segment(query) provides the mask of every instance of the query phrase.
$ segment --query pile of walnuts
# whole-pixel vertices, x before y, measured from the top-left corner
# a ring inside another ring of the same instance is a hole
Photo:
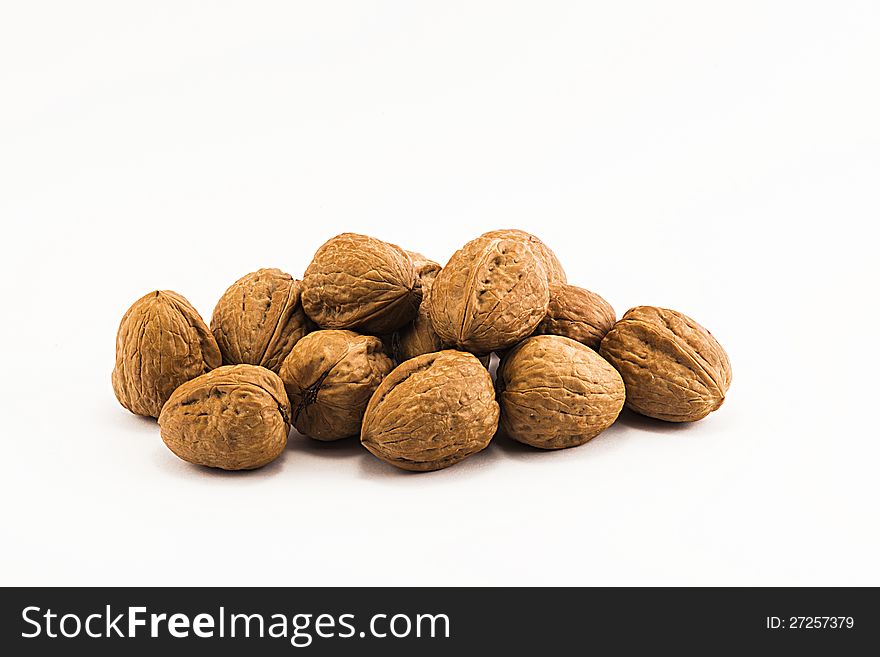
[[[230,470],[259,468],[277,458],[285,448],[291,425],[310,439],[331,441],[355,437],[377,458],[405,470],[430,471],[448,467],[485,448],[500,429],[513,439],[541,449],[559,449],[581,445],[611,426],[625,405],[640,414],[671,422],[698,421],[722,405],[732,377],[727,353],[707,330],[680,312],[649,306],[635,307],[618,320],[612,307],[600,295],[569,284],[559,259],[539,238],[519,230],[497,230],[466,243],[443,267],[421,255],[368,236],[347,233],[332,238],[318,249],[301,282],[277,269],[262,269],[237,280],[218,301],[209,328],[185,297],[170,291],[153,291],[135,302],[122,319],[117,336],[113,389],[121,404],[134,413],[158,418],[162,439],[172,452],[188,462]],[[488,366],[492,352],[501,358],[494,381]]]

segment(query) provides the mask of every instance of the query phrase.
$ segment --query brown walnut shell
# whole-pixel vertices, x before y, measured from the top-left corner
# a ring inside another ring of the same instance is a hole
[[[434,279],[441,269],[440,265],[415,252],[408,252],[419,275],[420,284],[423,292],[423,297],[416,317],[389,337],[390,351],[395,361],[399,363],[419,355],[439,351],[444,348],[442,341],[433,328],[428,310],[430,288]]]
[[[377,335],[391,333],[413,319],[417,313],[422,296],[419,280],[409,255],[399,247],[371,237],[346,232],[329,240],[318,249],[303,278],[302,304],[306,314],[323,329],[350,329]]]
[[[417,252],[409,251],[405,251],[411,258],[416,274],[420,280],[432,280],[441,269],[441,265],[434,261]]]
[[[530,245],[533,251],[544,267],[551,285],[563,285],[567,283],[567,277],[560,261],[553,251],[543,242],[534,235],[518,229],[502,229],[488,232],[482,236],[487,237],[503,237],[523,240]]]
[[[361,432],[361,441],[365,448],[380,459],[405,470],[430,471],[448,467],[485,448],[491,440],[497,428],[499,412],[490,375],[484,366],[471,354],[452,350],[445,350],[416,357],[398,366],[380,385],[368,403]]]
[[[172,452],[184,460],[200,465],[228,470],[242,470],[258,468],[267,464],[279,456],[286,446],[290,420],[290,406],[281,380],[274,372],[262,367],[244,364],[219,367],[182,385],[171,395],[159,418],[162,439]]]
[[[397,364],[423,354],[444,350],[450,346],[444,344],[434,330],[428,310],[430,298],[429,292],[434,279],[441,268],[437,263],[428,260],[416,253],[407,252],[412,256],[417,270],[420,274],[421,283],[424,294],[417,316],[414,320],[383,340],[389,347],[389,353]],[[484,354],[476,356],[484,366],[489,367],[491,354]]]
[[[508,353],[501,362],[496,376],[502,427],[509,436],[517,441],[543,449],[559,449],[581,445],[608,428],[617,418],[624,404],[625,390],[620,374],[594,351],[578,342],[562,336],[545,335],[529,338]]]
[[[430,280],[425,280],[422,284],[426,292],[417,317],[410,323],[387,338],[385,342],[389,347],[389,351],[394,361],[399,364],[407,360],[423,354],[440,351],[450,347],[443,343],[433,328],[428,310],[429,298],[428,294],[431,284]],[[488,369],[491,361],[491,353],[476,355],[479,361]]]
[[[600,296],[583,288],[570,285],[550,285],[550,299],[547,315],[537,328],[536,334],[560,335],[572,339],[597,351],[603,338],[613,326],[616,320],[615,312],[611,305]]]
[[[384,353],[381,340],[372,336],[367,336],[344,330],[319,330],[308,335],[297,343],[283,363],[280,371],[292,408],[294,426],[301,433],[316,440],[329,441],[342,439],[358,435],[368,401],[382,380],[393,368],[393,361]]]
[[[417,316],[412,322],[393,334],[390,339],[391,351],[395,361],[399,363],[417,356],[442,350],[445,346],[433,328],[427,308],[427,302],[423,301]]]
[[[650,306],[641,306],[629,310],[604,338],[599,351],[620,373],[626,385],[628,407],[643,415],[672,422],[687,422],[701,419],[722,405],[731,382],[732,372],[727,354],[711,333],[692,319],[676,311]]]
[[[135,414],[153,417],[158,417],[166,401],[179,385],[221,365],[221,355],[213,335],[192,305],[183,296],[171,291],[153,291],[142,297],[131,306],[122,319],[117,333],[115,366],[111,376],[114,393],[121,404]]]
[[[453,255],[446,266],[438,273],[431,287],[428,311],[435,331],[443,342],[461,349],[481,354],[506,349],[532,333],[546,314],[549,300],[549,290],[546,272],[528,244],[524,240],[499,237],[480,237],[468,243]]]
[[[222,355],[224,364],[248,364],[259,365],[276,372],[294,344],[313,328],[300,303],[301,283],[279,269],[259,269],[241,278],[228,288],[216,305],[211,322],[211,329],[216,339]]]

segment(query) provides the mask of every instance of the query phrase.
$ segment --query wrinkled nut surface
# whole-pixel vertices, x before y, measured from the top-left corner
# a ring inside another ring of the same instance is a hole
[[[279,269],[259,269],[241,278],[228,288],[216,305],[211,322],[211,329],[216,339],[222,355],[224,364],[250,364],[263,366],[276,372],[294,344],[312,329],[312,323],[305,314],[300,303],[301,283]]]
[[[711,333],[689,317],[676,311],[649,306],[641,306],[629,310],[604,338],[599,353],[619,371],[626,385],[628,407],[642,415],[673,422],[698,421],[721,406],[731,382],[732,372],[727,354]]]
[[[539,325],[536,332],[540,334],[559,335],[570,338],[597,351],[603,338],[612,328],[616,320],[616,315],[611,305],[600,296],[583,288],[570,285],[550,285],[550,298],[547,315]]]
[[[122,319],[117,333],[115,366],[111,377],[114,393],[121,404],[135,414],[158,418],[164,404],[179,385],[221,365],[221,355],[213,335],[192,305],[183,296],[171,291],[153,291],[142,297],[131,306]]]
[[[528,243],[537,257],[544,267],[547,274],[548,280],[551,285],[563,285],[567,283],[567,277],[560,261],[553,251],[537,237],[527,232],[517,229],[502,229],[485,233],[483,237],[497,237],[519,239]]]
[[[222,366],[181,385],[170,397],[159,418],[162,439],[172,452],[186,461],[200,465],[228,470],[254,469],[267,464],[279,456],[285,447],[289,431],[290,407],[282,382],[276,374],[265,368],[252,365]]]
[[[295,345],[281,367],[280,374],[291,403],[293,424],[300,433],[317,440],[332,441],[359,435],[363,417],[368,401],[383,379],[393,368],[393,361],[384,353],[381,339],[345,330],[321,330],[309,334]]]
[[[507,348],[531,334],[546,314],[549,300],[549,288],[546,272],[528,244],[524,240],[501,237],[480,237],[468,243],[453,255],[445,267],[438,273],[431,286],[428,311],[435,331],[444,343],[465,350],[482,354]]]
[[[501,409],[501,424],[507,434],[517,441],[543,449],[559,449],[581,445],[608,428],[617,418],[624,404],[625,396],[624,384],[618,372],[593,350],[566,337],[546,335],[529,338],[507,354],[500,364],[497,375],[498,398]]]
[[[302,304],[306,314],[323,329],[350,329],[377,335],[393,332],[415,318],[422,296],[421,288],[410,256],[399,247],[371,237],[345,232],[329,240],[318,249],[303,278]]]
[[[426,294],[415,320],[390,336],[388,342],[393,360],[398,364],[420,355],[436,352],[447,348],[434,330],[428,310],[431,280],[424,280],[422,284]],[[489,368],[491,360],[491,353],[476,355],[483,366]]]
[[[421,280],[432,280],[441,269],[441,265],[434,261],[417,252],[410,251],[406,251],[407,255],[411,258],[417,277]]]
[[[428,310],[429,302],[430,280],[421,282],[426,295],[421,304],[416,318],[391,336],[391,349],[394,359],[399,363],[423,354],[439,351],[443,349],[443,344],[433,327]]]
[[[402,469],[416,471],[430,471],[448,467],[485,448],[491,440],[497,428],[499,412],[490,375],[484,366],[471,354],[452,350],[420,355],[400,365],[381,383],[367,406],[361,433],[361,443],[375,456]]]
[[[434,279],[441,269],[440,265],[415,252],[407,252],[412,259],[424,294],[416,317],[410,322],[390,336],[390,350],[395,361],[399,363],[419,355],[439,351],[443,349],[442,341],[433,328],[428,310],[430,298],[430,288]]]

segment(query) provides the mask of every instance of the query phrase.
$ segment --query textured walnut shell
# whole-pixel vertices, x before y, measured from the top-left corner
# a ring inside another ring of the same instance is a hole
[[[431,287],[428,311],[435,331],[443,342],[461,349],[482,354],[507,348],[531,334],[546,314],[549,300],[549,290],[546,272],[528,244],[524,240],[499,237],[480,237],[468,243],[453,255],[446,266],[438,273]]]
[[[599,351],[620,373],[626,385],[628,407],[642,415],[673,422],[685,422],[699,420],[721,406],[731,382],[732,373],[728,356],[712,334],[692,319],[676,311],[649,306],[641,306],[629,310],[604,338]]]
[[[361,442],[370,452],[382,460],[405,470],[422,471],[436,470],[450,466],[486,447],[496,431],[499,413],[490,376],[485,367],[471,354],[451,350],[420,355],[400,365],[381,383],[367,406],[361,433]]]
[[[183,296],[171,291],[153,291],[142,297],[131,306],[122,319],[117,333],[115,366],[111,376],[114,393],[122,405],[135,414],[154,417],[158,417],[164,404],[178,386],[220,365],[221,355],[213,335],[192,305]]]
[[[272,268],[259,270],[242,277],[226,290],[215,307],[211,323],[211,329],[216,339],[222,355],[224,364],[250,364],[263,366],[276,372],[294,344],[313,328],[300,303],[301,283],[279,269]]]
[[[395,361],[399,363],[419,355],[443,350],[443,343],[433,328],[428,310],[430,298],[430,288],[434,279],[441,269],[440,265],[415,252],[408,252],[412,259],[418,275],[423,293],[423,297],[416,317],[389,337],[390,351]]]
[[[421,287],[410,257],[400,247],[363,235],[345,233],[330,239],[319,248],[305,273],[303,281],[302,303],[306,314],[323,329],[351,329],[376,335],[393,332],[415,317],[422,297]]]
[[[399,363],[417,356],[442,350],[444,345],[434,330],[424,300],[418,315],[415,320],[391,336],[390,341],[392,354],[395,361]]]
[[[416,318],[404,327],[387,338],[385,342],[389,345],[389,350],[394,361],[399,363],[423,354],[440,351],[448,347],[441,340],[433,328],[428,310],[429,298],[427,294],[431,284],[428,279],[422,283],[426,291],[426,296],[423,300]],[[475,355],[487,369],[491,361],[491,353],[487,354]]]
[[[417,277],[421,280],[432,280],[441,269],[441,264],[427,258],[423,255],[417,252],[409,251],[405,251],[411,258]]]
[[[360,335],[348,330],[321,330],[309,334],[297,343],[283,363],[280,371],[292,408],[294,426],[300,433],[315,439],[325,441],[337,440],[358,435],[368,401],[383,379],[393,368],[393,363],[383,350],[382,342],[377,337]]]
[[[547,274],[548,280],[551,285],[563,285],[567,283],[567,277],[560,261],[553,251],[537,237],[524,231],[516,229],[502,229],[485,233],[483,237],[496,237],[520,239],[528,243],[537,257],[544,267]]]
[[[559,335],[570,338],[597,351],[603,338],[612,328],[616,320],[616,315],[610,304],[597,294],[582,288],[570,285],[550,285],[550,299],[547,315],[537,328],[536,334]]]
[[[566,337],[545,335],[529,338],[508,353],[500,364],[497,375],[498,400],[501,407],[501,424],[507,434],[519,442],[545,449],[559,449],[581,445],[608,428],[617,418],[624,404],[625,392],[623,381],[617,371],[591,349]]]
[[[174,391],[159,416],[159,424],[163,441],[178,457],[195,464],[228,470],[254,469],[267,464],[279,456],[284,450],[289,432],[290,408],[281,379],[268,369],[252,365],[236,365],[221,367],[187,382]]]

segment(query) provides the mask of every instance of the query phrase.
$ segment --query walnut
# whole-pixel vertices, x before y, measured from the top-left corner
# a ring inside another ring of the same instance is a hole
[[[300,433],[317,440],[330,441],[358,435],[366,406],[371,396],[382,380],[393,368],[392,360],[383,352],[382,342],[377,337],[360,335],[348,330],[319,330],[306,336],[295,345],[283,363],[280,371],[292,408],[294,425]]]
[[[390,351],[395,361],[399,363],[416,356],[442,350],[443,344],[433,328],[428,311],[429,299],[429,291],[434,279],[441,269],[439,264],[426,258],[420,254],[408,251],[418,275],[419,281],[423,294],[417,315],[413,320],[388,337],[386,342],[390,347]]]
[[[220,367],[185,383],[174,391],[158,417],[162,440],[178,457],[195,464],[228,470],[241,470],[258,468],[269,463],[282,453],[286,445],[290,420],[290,406],[281,379],[267,368],[243,364]]]
[[[536,333],[565,336],[596,350],[604,337],[615,323],[616,318],[614,310],[608,302],[598,295],[585,289],[570,285],[550,285],[550,299],[547,315],[538,326]]]
[[[485,233],[483,237],[502,237],[520,239],[528,243],[536,256],[544,267],[551,285],[563,285],[567,283],[567,278],[561,263],[553,251],[537,237],[524,231],[516,229],[502,229]]]
[[[153,291],[142,297],[131,306],[122,319],[117,333],[115,366],[111,376],[114,393],[122,405],[135,414],[154,417],[158,417],[163,406],[174,390],[183,383],[221,365],[221,355],[215,339],[193,306],[183,296],[171,291]]]
[[[423,255],[417,252],[409,251],[405,252],[409,255],[412,261],[417,276],[420,280],[432,280],[441,269],[441,264],[427,258]]]
[[[427,296],[422,302],[418,314],[414,320],[390,336],[390,349],[394,358],[398,363],[423,354],[439,351],[444,348],[443,343],[433,328],[428,311],[428,301]],[[425,281],[421,284],[427,293],[430,289],[430,282]]]
[[[427,471],[448,467],[485,448],[491,440],[497,428],[499,409],[496,402],[491,378],[485,367],[471,354],[452,350],[446,350],[415,357],[398,366],[379,386],[367,406],[361,432],[361,442],[373,455],[404,470]]]
[[[461,349],[482,354],[507,348],[531,334],[546,314],[549,300],[548,282],[546,272],[527,242],[521,239],[502,237],[480,237],[471,241],[453,255],[446,266],[438,273],[431,287],[428,311],[435,331],[443,342]]]
[[[676,311],[650,306],[641,306],[629,310],[604,338],[599,351],[620,373],[626,385],[627,406],[638,413],[654,418],[674,422],[687,422],[701,419],[721,406],[731,382],[732,372],[727,354],[711,333],[692,319]]]
[[[323,329],[356,329],[360,332],[380,335],[393,332],[413,319],[417,313],[422,296],[421,288],[411,259],[400,247],[366,236],[346,232],[329,240],[319,248],[305,273],[303,281],[302,303],[306,314]]]
[[[618,416],[624,404],[625,394],[624,384],[616,370],[591,349],[564,336],[542,335],[525,340],[507,354],[501,362],[497,374],[497,387],[502,427],[511,438],[526,444],[545,449],[559,449],[581,445],[608,428]]]
[[[276,372],[294,344],[313,328],[300,303],[301,283],[279,269],[272,268],[259,270],[242,277],[226,290],[215,307],[211,323],[211,329],[217,341],[225,364],[250,364],[263,366]]]
[[[394,361],[399,364],[406,360],[424,354],[440,351],[450,347],[443,343],[433,328],[428,310],[428,293],[431,284],[430,280],[425,280],[422,284],[426,292],[417,317],[407,325],[387,338],[384,342],[389,346],[389,351]],[[491,353],[474,354],[484,367],[489,368],[491,360]]]

